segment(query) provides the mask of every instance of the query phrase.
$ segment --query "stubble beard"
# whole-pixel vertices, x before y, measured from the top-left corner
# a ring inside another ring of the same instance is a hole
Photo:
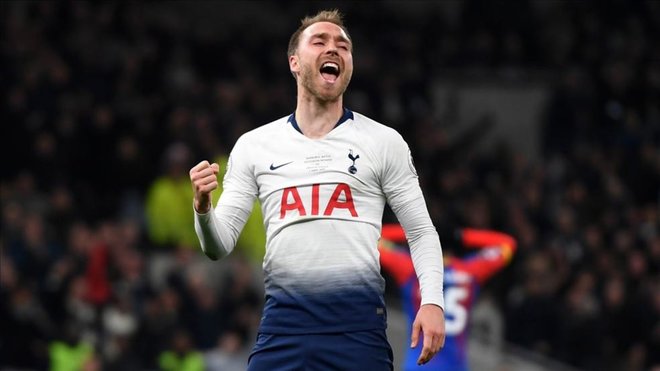
[[[351,76],[340,75],[337,82],[339,85],[328,90],[324,89],[320,86],[315,86],[315,82],[318,77],[317,75],[319,72],[315,70],[310,66],[303,66],[301,73],[299,76],[300,82],[303,88],[315,98],[322,103],[330,103],[338,101],[346,90],[350,80]]]

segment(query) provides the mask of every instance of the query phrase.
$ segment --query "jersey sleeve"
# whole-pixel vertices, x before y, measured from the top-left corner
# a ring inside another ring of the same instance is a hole
[[[215,207],[205,214],[201,214],[195,211],[195,229],[203,250],[208,256],[215,259],[224,257],[232,251],[241,232],[250,214],[257,195],[257,185],[250,156],[249,145],[245,134],[236,143],[229,157],[227,168],[223,181],[223,191]]]
[[[474,276],[480,284],[482,284],[507,265],[510,261],[516,249],[516,242],[514,238],[509,235],[499,232],[466,228],[461,231],[463,245],[468,248],[479,249],[477,253],[463,261],[462,268]]]
[[[408,145],[398,133],[384,142],[384,162],[381,177],[381,185],[388,203],[405,231],[407,237],[413,263],[420,284],[421,294],[421,305],[434,304],[444,308],[443,287],[443,265],[442,252],[439,237],[431,221],[421,189]]]

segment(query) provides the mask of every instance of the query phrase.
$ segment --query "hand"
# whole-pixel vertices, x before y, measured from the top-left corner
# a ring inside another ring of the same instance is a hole
[[[194,166],[190,171],[190,177],[194,192],[194,206],[196,211],[200,213],[205,213],[209,211],[211,207],[211,192],[218,188],[218,183],[217,176],[219,172],[219,165],[216,163],[210,163],[205,160]]]
[[[445,341],[445,335],[444,312],[439,306],[432,304],[426,304],[420,307],[415,320],[413,324],[411,342],[411,348],[415,348],[418,344],[420,330],[423,334],[423,346],[421,354],[417,361],[418,366],[424,364],[433,358],[433,356],[439,352],[444,345]]]

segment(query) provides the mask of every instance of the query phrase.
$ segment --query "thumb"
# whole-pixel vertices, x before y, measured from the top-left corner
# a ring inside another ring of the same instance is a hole
[[[421,327],[418,321],[415,321],[412,328],[411,343],[410,347],[413,348],[417,346],[419,338],[419,333],[421,329]]]
[[[214,173],[214,174],[218,174],[219,172],[219,165],[216,163],[212,163],[211,166],[211,168]]]

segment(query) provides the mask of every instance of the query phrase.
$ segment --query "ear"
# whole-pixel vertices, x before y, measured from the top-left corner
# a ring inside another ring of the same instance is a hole
[[[295,55],[293,55],[288,57],[289,62],[290,70],[292,74],[297,75],[298,72],[300,72],[300,67],[298,57]]]

